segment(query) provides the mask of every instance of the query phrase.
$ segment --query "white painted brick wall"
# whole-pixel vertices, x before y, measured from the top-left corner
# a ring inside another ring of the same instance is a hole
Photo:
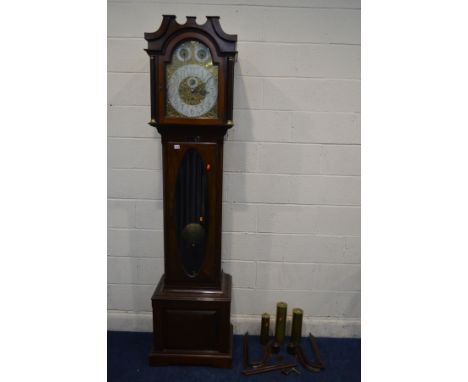
[[[164,269],[161,152],[159,133],[149,125],[149,64],[142,33],[157,30],[164,14],[176,14],[179,22],[184,22],[187,15],[197,16],[202,23],[205,15],[219,15],[225,32],[238,34],[238,62],[236,66],[234,112],[235,127],[228,132],[224,155],[223,224],[222,249],[223,269],[233,275],[232,319],[237,333],[258,331],[258,315],[266,311],[274,314],[276,301],[285,300],[292,307],[302,307],[305,312],[305,325],[317,335],[338,336],[360,336],[360,2],[356,0],[257,0],[172,0],[108,0],[108,296],[109,328],[119,330],[151,330],[151,295]]]
[[[162,200],[143,200],[137,200],[136,203],[136,212],[135,210],[136,220],[135,227],[142,229],[163,229],[163,204]],[[159,177],[162,177],[161,173]],[[162,193],[160,196],[162,199]]]
[[[162,178],[161,171],[157,171],[141,169],[108,169],[108,196],[112,198],[121,198],[123,199],[131,197],[139,199],[162,199]]]
[[[127,138],[123,139],[119,138],[108,138],[108,166],[112,169],[140,169],[161,170],[161,144],[159,140],[155,139],[141,139]]]
[[[163,245],[162,247],[163,239],[163,230],[155,230],[138,228],[132,229],[127,228],[125,229],[109,228],[108,233],[108,252],[109,256],[116,257],[122,256],[125,257],[132,257],[132,256],[140,258],[149,257],[158,257],[162,258],[164,255]]]

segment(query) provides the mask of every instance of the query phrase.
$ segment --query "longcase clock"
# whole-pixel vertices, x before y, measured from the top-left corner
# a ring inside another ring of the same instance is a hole
[[[232,127],[234,70],[237,36],[226,34],[221,28],[218,17],[208,17],[203,25],[198,25],[194,17],[188,17],[184,25],[177,23],[175,16],[165,15],[159,29],[152,33],[145,33],[145,39],[149,42],[147,52],[150,57],[151,123],[161,134],[163,165],[164,218],[164,273],[152,297],[153,319],[153,349],[149,356],[150,365],[184,364],[203,364],[224,367],[232,367],[232,326],[230,322],[231,288],[231,276],[222,271],[221,258],[222,184],[223,174],[223,144],[225,132]]]

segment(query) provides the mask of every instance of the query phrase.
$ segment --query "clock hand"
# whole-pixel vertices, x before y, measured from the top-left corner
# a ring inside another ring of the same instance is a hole
[[[195,89],[197,93],[203,96],[204,96],[208,93],[207,92],[204,88],[203,86],[199,86],[194,89],[194,91]]]

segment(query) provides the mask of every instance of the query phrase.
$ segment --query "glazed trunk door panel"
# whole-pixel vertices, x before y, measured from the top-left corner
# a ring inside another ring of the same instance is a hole
[[[165,167],[166,182],[164,190],[165,210],[166,284],[176,287],[192,287],[193,281],[197,281],[198,288],[201,285],[216,287],[220,274],[220,246],[217,242],[216,227],[221,224],[219,220],[216,208],[222,193],[218,191],[216,186],[220,176],[218,166],[219,146],[215,143],[175,142],[166,142],[165,151],[166,163]]]
[[[177,237],[179,252],[185,273],[193,279],[198,274],[202,265],[206,251],[206,233],[209,227],[208,212],[208,196],[207,173],[205,164],[202,157],[197,150],[191,148],[186,150],[183,158],[180,164],[176,181],[175,198],[175,214]]]

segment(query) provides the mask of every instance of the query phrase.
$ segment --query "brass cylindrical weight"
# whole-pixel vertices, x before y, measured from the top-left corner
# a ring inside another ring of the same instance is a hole
[[[295,308],[294,310],[293,308],[292,324],[291,335],[291,342],[298,344],[301,338],[302,331],[303,311],[303,310],[299,308]]]
[[[302,331],[303,311],[302,309],[298,308],[293,308],[292,323],[290,343],[288,345],[288,351],[291,355],[295,353],[295,347],[300,343]]]
[[[263,315],[262,313],[261,326],[260,341],[262,345],[264,345],[268,343],[269,337],[270,317],[269,313],[264,313]]]
[[[286,323],[287,311],[287,304],[284,302],[278,302],[277,305],[276,318],[275,335],[275,339],[271,350],[275,353],[278,352],[284,340],[285,336]]]

